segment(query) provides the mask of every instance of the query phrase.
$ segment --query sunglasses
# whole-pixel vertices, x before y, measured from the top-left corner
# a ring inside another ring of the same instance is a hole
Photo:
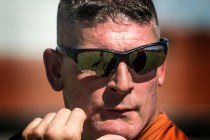
[[[79,70],[82,72],[90,73],[99,76],[106,77],[110,75],[117,67],[120,62],[123,61],[138,74],[141,75],[145,74],[153,70],[155,70],[161,65],[164,63],[168,50],[168,41],[166,38],[162,38],[159,42],[141,46],[127,51],[122,52],[104,49],[89,49],[67,48],[59,46],[56,47],[57,52],[63,55],[67,56],[73,60],[74,60]]]

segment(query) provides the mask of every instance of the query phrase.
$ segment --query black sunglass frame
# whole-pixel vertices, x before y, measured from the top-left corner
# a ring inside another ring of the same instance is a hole
[[[73,59],[74,58],[75,60],[75,56],[76,57],[78,53],[94,51],[107,52],[113,53],[122,56],[126,55],[138,50],[144,49],[150,47],[161,45],[164,46],[164,52],[166,56],[167,54],[169,45],[168,41],[169,40],[165,38],[161,38],[159,42],[149,44],[137,47],[133,49],[126,51],[123,52],[119,51],[110,50],[106,49],[90,48],[69,48],[61,46],[57,46],[56,48],[57,52],[63,55],[65,55]]]
[[[99,74],[99,73],[95,75],[106,77],[110,74],[112,70],[116,68],[120,61],[122,61],[122,59],[125,59],[127,64],[132,68],[134,68],[135,69],[131,62],[130,61],[128,57],[130,54],[136,51],[142,51],[140,50],[146,51],[150,51],[150,49],[146,49],[146,48],[155,47],[163,47],[163,52],[165,56],[167,55],[169,44],[167,39],[165,38],[161,38],[159,42],[149,44],[138,47],[127,51],[122,52],[118,51],[110,50],[106,49],[90,48],[69,48],[58,46],[56,48],[57,52],[68,57],[73,60],[77,63],[78,63],[78,58],[77,58],[80,53],[89,52],[96,52],[105,53],[103,52],[111,53],[115,56],[113,57],[118,61],[115,61],[115,66],[108,70],[108,69],[105,71]],[[78,64],[79,69],[82,71],[82,69]],[[135,71],[138,73],[140,72]]]

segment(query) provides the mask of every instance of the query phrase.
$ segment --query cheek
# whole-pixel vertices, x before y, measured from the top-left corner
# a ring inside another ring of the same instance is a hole
[[[140,107],[140,115],[142,115],[146,116],[147,114],[151,114],[148,112],[153,112],[154,110],[155,108],[156,110],[157,104],[157,86],[158,88],[157,78],[155,78],[150,81],[145,83],[140,84],[142,85],[137,86],[139,92],[137,92],[137,97],[139,101]]]
[[[83,96],[85,95],[83,91],[85,89],[80,87],[83,87],[79,81],[78,76],[80,73],[76,66],[76,65],[73,61],[68,58],[65,58],[63,62],[62,69],[62,79],[64,87],[63,91],[65,104],[67,108],[72,109],[76,107],[78,107],[82,108],[81,106],[81,102],[84,102],[84,99],[88,99],[87,98]]]
[[[82,73],[77,69],[75,63],[71,62],[69,60],[63,63],[66,65],[64,65],[62,73],[62,76],[64,88],[63,93],[64,91],[64,98],[66,107],[72,109],[76,107],[80,107],[81,108],[88,114],[90,114],[94,108],[94,106],[99,106],[99,104],[101,104],[102,95],[104,91],[105,87],[106,79],[102,79],[99,77],[93,76],[87,75],[89,74]]]

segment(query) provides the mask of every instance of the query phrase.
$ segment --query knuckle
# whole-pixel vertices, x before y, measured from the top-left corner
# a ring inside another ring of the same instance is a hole
[[[44,118],[45,119],[52,118],[57,114],[53,112],[52,113],[48,113]]]
[[[36,118],[31,122],[37,122],[42,120],[43,119],[38,117]]]
[[[49,125],[46,130],[44,136],[44,138],[49,139],[56,139],[59,135],[59,128],[57,126],[53,125]]]
[[[80,140],[81,139],[81,135],[79,135],[76,131],[70,130],[65,129],[67,130],[63,133],[65,133],[65,137],[66,139],[75,140]]]
[[[66,108],[62,108],[57,112],[70,112],[70,110]]]
[[[82,114],[80,115],[84,114],[84,111],[82,109],[78,108],[74,108],[73,111],[74,112],[78,114]]]
[[[38,118],[34,118],[32,122],[28,125],[29,128],[33,128],[37,126],[42,120],[42,118],[36,117]]]
[[[53,116],[57,113],[53,112],[50,112],[52,113],[48,113],[45,117],[48,117]]]
[[[21,135],[23,139],[27,139],[29,134],[31,133],[27,130],[24,130]]]
[[[33,130],[39,123],[42,119],[40,118],[36,118],[23,130],[22,134],[21,134],[24,139],[28,139],[28,138],[31,134],[32,136]]]
[[[75,110],[74,108],[72,112],[75,112],[73,113],[78,114],[76,115],[82,119],[86,119],[87,118],[86,114],[83,110],[79,108],[75,108]]]
[[[33,130],[33,135],[38,136],[36,137],[41,137],[43,135],[43,131],[42,128],[37,126],[37,128],[36,126]]]
[[[80,140],[81,138],[81,134],[77,133],[79,132],[73,129],[70,129],[66,127],[61,128],[57,126],[53,125],[50,125],[47,129],[43,137],[46,139],[56,140],[62,138],[62,139],[75,140]]]

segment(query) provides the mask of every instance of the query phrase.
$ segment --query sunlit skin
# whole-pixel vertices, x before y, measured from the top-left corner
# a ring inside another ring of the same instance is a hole
[[[83,72],[79,71],[74,61],[66,56],[60,54],[54,50],[50,49],[46,49],[44,53],[44,60],[47,77],[53,89],[58,91],[63,90],[64,101],[66,108],[61,109],[55,113],[50,113],[45,116],[46,117],[34,119],[24,130],[22,134],[23,138],[27,140],[37,139],[68,140],[125,140],[133,140],[151,123],[154,118],[160,114],[157,99],[157,88],[163,84],[165,76],[165,63],[158,68],[143,75],[137,75],[126,63],[123,59],[108,77],[101,77],[94,75],[94,72],[87,71]],[[112,21],[111,19],[106,22],[90,27],[78,26],[72,32],[72,25],[68,25],[67,27],[58,27],[66,29],[64,34],[58,34],[58,44],[67,47],[74,46],[80,48],[95,48],[108,49],[118,51],[125,51],[144,45],[159,41],[157,34],[155,34],[152,22],[143,25],[130,21],[124,17],[119,20]]]
[[[65,56],[62,56],[61,65],[61,71],[60,71],[66,108],[73,109],[76,107],[81,108],[87,116],[84,126],[83,134],[83,138],[93,140],[107,134],[114,134],[122,136],[129,140],[134,139],[154,118],[160,114],[157,99],[157,90],[158,86],[162,85],[164,81],[165,69],[165,63],[156,70],[150,72],[144,75],[137,75],[132,69],[127,66],[125,62],[120,62],[116,70],[108,77],[101,77],[95,76],[90,73],[83,73],[78,70],[73,60]],[[152,24],[147,24],[141,25],[128,20],[120,20],[120,22],[114,22],[111,20],[106,21],[108,22],[97,24],[95,27],[83,28],[81,30],[80,42],[78,47],[83,48],[95,48],[108,49],[118,51],[125,51],[147,44],[153,43],[158,41],[157,37],[154,33],[154,28]],[[71,46],[75,42],[63,41],[64,46]],[[69,38],[73,38],[70,35]]]

